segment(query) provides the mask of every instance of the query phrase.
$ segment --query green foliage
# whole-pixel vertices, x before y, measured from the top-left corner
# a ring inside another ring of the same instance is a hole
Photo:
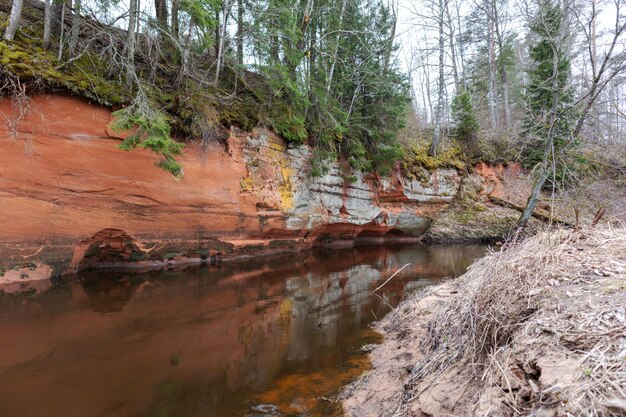
[[[564,12],[559,5],[550,1],[543,2],[530,31],[538,38],[530,49],[531,67],[528,73],[530,81],[527,89],[526,104],[528,112],[524,121],[524,131],[527,141],[523,154],[524,158],[523,164],[528,168],[536,166],[543,158],[548,138],[551,132],[556,164],[556,175],[549,178],[548,183],[555,181],[562,183],[565,179],[567,161],[563,158],[566,148],[579,145],[573,139],[572,134],[575,116],[573,92],[569,78],[570,74],[570,61],[564,40],[567,36]],[[556,112],[555,122],[552,126],[552,112]]]
[[[376,147],[373,153],[373,161],[379,173],[384,176],[389,175],[396,161],[401,160],[405,154],[404,150],[399,143],[379,143]]]
[[[199,29],[201,35],[200,38],[200,42],[198,46],[202,49],[210,47],[213,45],[214,38],[213,38],[215,27],[219,24],[216,18],[216,13],[221,7],[221,0],[180,0],[180,11],[186,12],[194,22],[195,26]]]
[[[147,103],[143,97],[139,96],[130,106],[113,113],[114,118],[111,124],[113,130],[119,133],[131,131],[132,133],[119,145],[120,149],[127,151],[139,147],[151,150],[163,157],[156,165],[178,177],[182,176],[182,167],[173,157],[181,155],[184,145],[173,140],[170,135],[170,127],[168,119],[162,112],[153,110]]]
[[[464,90],[455,96],[451,104],[452,118],[452,128],[451,135],[456,139],[462,143],[465,141],[472,141],[476,139],[480,127],[477,119],[474,110],[471,100],[471,94],[466,90]]]
[[[451,104],[452,120],[451,136],[456,140],[466,157],[470,159],[475,159],[480,155],[478,134],[480,127],[473,108],[470,94],[466,89],[455,96]]]
[[[388,8],[379,2],[349,2],[341,16],[342,2],[322,1],[315,6],[331,11],[324,20],[312,14],[312,21],[304,25],[302,11],[289,0],[270,0],[267,4],[267,20],[260,19],[255,21],[251,30],[268,41],[254,44],[256,54],[268,58],[258,69],[265,75],[269,89],[269,123],[276,132],[292,143],[299,144],[306,140],[318,150],[316,155],[338,155],[348,160],[353,169],[365,171],[376,170],[388,172],[403,155],[397,140],[397,133],[402,128],[409,102],[408,82],[389,58],[395,50],[389,41],[394,21]],[[326,158],[313,156],[312,175],[323,175]],[[310,36],[324,36],[325,41],[320,46],[311,38],[311,46],[306,43]],[[331,63],[334,67],[332,81],[328,70]]]
[[[273,122],[273,127],[277,134],[281,136],[289,142],[298,145],[303,144],[307,138],[307,132],[304,118],[300,116],[288,116],[285,118],[279,118]]]
[[[310,161],[311,167],[311,176],[316,177],[322,177],[328,173],[328,163],[332,161],[337,159],[337,153],[330,151],[323,149],[325,148],[318,147],[313,151],[312,156]]]

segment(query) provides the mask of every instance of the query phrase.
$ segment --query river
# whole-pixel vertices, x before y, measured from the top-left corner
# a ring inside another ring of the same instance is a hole
[[[399,303],[406,293],[463,273],[473,260],[483,255],[487,247],[479,245],[454,246],[410,244],[317,250],[232,264],[143,273],[104,271],[87,272],[59,282],[49,283],[46,290],[26,295],[0,294],[0,416],[31,417],[171,417],[341,415],[339,407],[332,399],[337,390],[367,369],[369,362],[361,347],[381,339],[367,326]],[[371,291],[407,262],[411,264],[384,286],[377,296]]]

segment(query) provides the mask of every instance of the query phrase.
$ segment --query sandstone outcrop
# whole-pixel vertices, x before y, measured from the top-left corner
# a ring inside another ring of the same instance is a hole
[[[322,177],[311,177],[310,151],[307,147],[289,148],[284,141],[265,129],[243,132],[233,128],[226,144],[212,143],[188,143],[180,160],[184,167],[184,175],[179,180],[156,166],[157,156],[142,148],[127,152],[117,149],[120,141],[107,127],[112,117],[110,110],[76,97],[38,94],[25,105],[17,106],[8,100],[0,101],[0,111],[6,122],[0,126],[0,248],[1,281],[24,279],[24,268],[29,268],[28,277],[44,278],[96,266],[133,263],[155,266],[179,262],[220,261],[272,251],[364,238],[417,238],[427,231],[433,216],[451,203],[460,188],[461,176],[453,169],[434,170],[426,180],[406,179],[397,172],[388,178],[352,172],[342,163],[331,163]]]

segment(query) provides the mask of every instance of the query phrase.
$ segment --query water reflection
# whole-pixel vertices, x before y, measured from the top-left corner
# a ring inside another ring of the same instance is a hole
[[[33,297],[0,296],[0,415],[64,417],[105,416],[219,416],[257,414],[270,409],[288,416],[304,412],[329,414],[328,404],[319,399],[361,372],[367,364],[366,357],[359,353],[359,347],[376,339],[366,326],[399,302],[405,292],[463,272],[472,261],[484,253],[484,246],[374,246],[340,250],[324,250],[219,267],[137,274],[115,272],[82,274],[75,280]],[[372,290],[405,263],[412,263],[380,291],[384,301],[372,295]]]

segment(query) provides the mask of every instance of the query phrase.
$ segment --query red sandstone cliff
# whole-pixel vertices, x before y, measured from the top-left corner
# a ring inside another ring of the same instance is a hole
[[[287,149],[282,141],[266,131],[232,133],[225,148],[222,144],[188,144],[180,161],[184,167],[184,176],[179,180],[154,165],[158,157],[143,148],[125,152],[118,149],[119,139],[111,136],[107,128],[111,115],[110,110],[75,97],[41,95],[33,97],[27,108],[17,108],[8,100],[0,101],[0,112],[6,120],[0,126],[0,263],[3,283],[42,278],[105,263],[109,265],[129,261],[158,265],[171,259],[205,258],[218,255],[225,257],[320,242],[386,235],[418,236],[428,229],[432,215],[450,204],[460,186],[461,178],[454,170],[437,170],[427,182],[396,177],[381,180],[357,174],[348,183],[340,166],[335,163],[322,178],[311,178],[308,166],[310,152],[307,148]]]

